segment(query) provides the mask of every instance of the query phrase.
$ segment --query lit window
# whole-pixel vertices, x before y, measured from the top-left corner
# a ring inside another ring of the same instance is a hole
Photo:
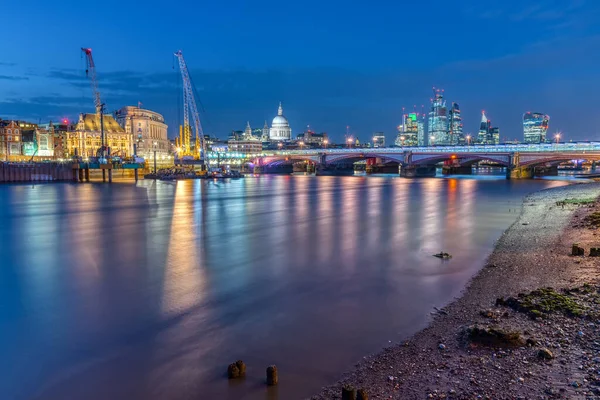
[[[15,141],[19,141],[19,136],[15,136]]]

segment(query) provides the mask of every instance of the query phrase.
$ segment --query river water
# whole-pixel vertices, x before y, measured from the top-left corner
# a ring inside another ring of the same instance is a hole
[[[367,354],[406,337],[427,325],[433,306],[442,306],[460,293],[471,276],[480,269],[498,237],[516,218],[524,194],[566,183],[542,180],[508,181],[502,177],[482,176],[465,179],[414,179],[367,177],[261,176],[226,182],[189,181],[92,184],[0,185],[0,399],[302,399],[332,382]],[[227,364],[241,358],[248,364],[248,376],[241,382],[229,382],[225,377]],[[281,385],[268,389],[264,385],[265,367],[277,364]],[[431,255],[442,250],[454,254],[446,263]]]

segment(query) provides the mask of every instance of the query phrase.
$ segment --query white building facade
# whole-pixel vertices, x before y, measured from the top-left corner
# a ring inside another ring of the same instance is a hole
[[[168,127],[165,123],[164,118],[161,114],[148,110],[133,106],[124,106],[115,113],[116,120],[125,130],[129,134],[133,135],[133,141],[137,146],[137,155],[148,160],[152,159],[156,150],[157,157],[161,157],[169,155],[171,151],[171,142],[169,141],[167,131]]]
[[[273,119],[272,126],[269,130],[269,136],[270,140],[277,141],[284,141],[292,139],[292,133],[291,128],[288,121],[283,114],[283,110],[280,102],[278,110],[278,115]]]

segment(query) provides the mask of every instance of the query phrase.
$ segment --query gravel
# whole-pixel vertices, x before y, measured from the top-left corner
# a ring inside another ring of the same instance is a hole
[[[456,399],[517,399],[598,398],[600,394],[600,275],[600,258],[570,256],[572,244],[577,243],[589,252],[590,247],[600,247],[600,229],[583,224],[586,215],[600,210],[600,203],[580,205],[574,204],[556,205],[566,199],[587,199],[600,197],[600,182],[549,189],[532,194],[525,199],[520,217],[500,238],[486,265],[471,281],[460,297],[436,314],[430,325],[407,340],[384,349],[380,353],[364,358],[353,371],[345,373],[339,382],[324,389],[310,399],[340,399],[342,385],[365,389],[370,399],[418,399],[433,398]],[[585,310],[585,315],[573,317],[559,312],[540,315],[516,310],[505,305],[496,305],[496,299],[512,297],[550,286],[561,296],[567,296]],[[500,332],[519,332],[519,345],[494,347],[470,341],[467,328],[475,326]],[[579,290],[562,292],[573,288],[585,288]]]

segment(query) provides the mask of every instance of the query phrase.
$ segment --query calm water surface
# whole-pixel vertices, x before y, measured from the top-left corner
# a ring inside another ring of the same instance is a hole
[[[471,179],[420,179],[344,177],[265,176],[228,182],[181,181],[176,183],[143,181],[138,184],[92,184],[0,185],[0,399],[300,399],[331,383],[363,357],[426,326],[433,306],[440,306],[457,296],[470,277],[482,266],[496,239],[515,220],[524,194],[566,183],[540,180],[510,181],[491,176]],[[233,384],[223,377],[228,363],[241,358],[249,365],[246,380]],[[280,387],[268,389],[263,384],[265,367],[274,362],[280,370]],[[441,250],[454,254],[452,260],[444,263],[430,255]]]

